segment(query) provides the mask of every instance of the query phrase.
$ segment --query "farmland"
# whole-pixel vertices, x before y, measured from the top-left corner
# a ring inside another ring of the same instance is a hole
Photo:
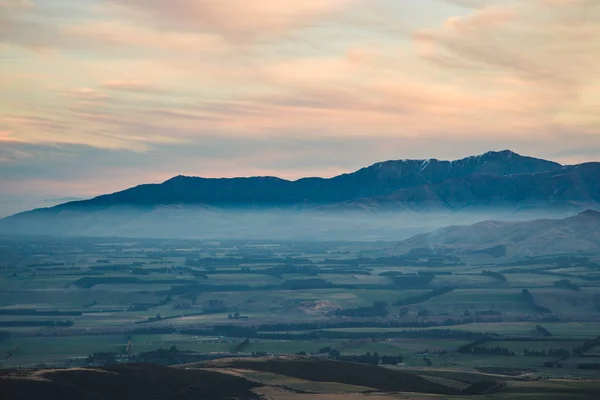
[[[156,351],[171,349],[170,359],[188,360],[230,357],[302,355],[380,364],[391,359],[395,368],[438,369],[477,372],[493,370],[544,377],[592,377],[599,371],[587,367],[599,364],[600,306],[600,283],[597,253],[539,260],[502,260],[477,256],[448,257],[424,253],[413,255],[389,255],[390,243],[330,242],[281,242],[47,238],[2,238],[0,245],[0,360],[1,368],[45,366],[58,367],[96,365],[106,361],[96,354],[112,354],[111,358],[125,362],[165,355]]]

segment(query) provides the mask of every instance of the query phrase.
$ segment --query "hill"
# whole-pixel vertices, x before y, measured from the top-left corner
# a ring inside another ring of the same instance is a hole
[[[80,400],[121,399],[214,399],[260,399],[256,389],[267,386],[256,373],[269,373],[279,377],[276,386],[281,387],[287,377],[299,381],[326,383],[312,394],[317,394],[321,391],[335,390],[344,387],[361,391],[376,391],[442,394],[461,394],[460,390],[434,382],[411,372],[397,371],[376,366],[311,358],[288,357],[271,359],[230,359],[204,364],[169,367],[147,364],[132,364],[87,368],[5,371],[0,372],[0,389],[7,399],[76,399]],[[252,380],[244,376],[246,371],[254,371]],[[313,390],[319,388],[318,383]]]
[[[205,399],[209,400],[236,399],[257,400],[261,398],[252,392],[253,388],[260,386],[243,378],[206,370],[185,370],[147,364],[143,365],[121,365],[106,367],[51,370],[0,371],[0,390],[6,400],[18,399],[41,400],[100,400],[175,399]]]
[[[444,398],[503,399],[509,394],[514,399],[535,398],[561,399],[565,398],[596,399],[598,382],[560,380],[528,381],[508,376],[483,374],[468,372],[451,372],[447,370],[397,369],[304,357],[282,357],[275,358],[229,359],[202,364],[167,367],[145,364],[126,364],[104,367],[0,371],[0,389],[4,399],[84,400],[155,399],[257,400],[262,399],[285,400],[367,398],[386,400],[410,397],[416,399]]]
[[[429,381],[414,373],[389,369],[371,365],[322,359],[296,357],[294,358],[241,359],[219,360],[209,363],[209,366],[220,368],[230,368],[272,373],[313,382],[333,382],[364,387],[386,392],[405,392],[456,395],[461,393],[459,390]]]
[[[417,248],[447,248],[465,251],[488,251],[503,248],[508,256],[533,256],[555,254],[570,252],[596,250],[600,249],[600,212],[589,210],[574,216],[563,219],[544,219],[521,222],[493,221],[486,221],[468,226],[451,226],[425,234],[421,234],[401,242],[398,246],[398,250],[405,251]]]

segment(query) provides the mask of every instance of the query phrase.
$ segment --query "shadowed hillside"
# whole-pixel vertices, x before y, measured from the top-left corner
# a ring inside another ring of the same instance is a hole
[[[260,399],[250,390],[259,385],[240,377],[204,370],[191,370],[177,369],[147,364],[139,365],[134,364],[88,369],[49,370],[29,371],[0,371],[0,391],[4,400],[20,399],[69,400],[109,400],[165,399],[205,399],[210,400],[233,399]]]
[[[280,358],[279,359],[235,360],[236,359],[212,362],[209,366],[252,370],[272,373],[305,380],[319,382],[335,382],[372,388],[379,391],[427,393],[448,395],[462,393],[459,390],[429,381],[413,373],[388,369],[370,365],[329,360],[325,359],[319,360],[308,358],[294,358],[290,359]]]
[[[354,363],[311,358],[286,357],[279,358],[227,359],[200,364],[165,367],[147,364],[126,364],[108,367],[29,370],[0,370],[0,392],[5,400],[29,399],[59,400],[145,400],[149,399],[256,400],[262,399],[283,400],[301,400],[315,398],[339,399],[352,398],[376,398],[380,400],[403,398],[428,399],[432,396],[451,396],[463,399],[505,399],[507,395],[514,399],[546,398],[551,399],[595,399],[600,387],[597,382],[555,381],[531,381],[505,375],[441,370],[393,369]]]
[[[600,249],[600,212],[591,210],[563,219],[546,219],[521,222],[487,221],[468,226],[451,226],[426,234],[421,234],[400,243],[397,248],[404,250],[418,248],[443,247],[461,250],[484,251],[500,247],[506,250],[506,254],[510,256],[539,255],[578,251],[595,250]]]

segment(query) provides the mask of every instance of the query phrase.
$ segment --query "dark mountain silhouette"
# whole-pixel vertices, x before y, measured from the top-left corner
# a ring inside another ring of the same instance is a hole
[[[373,197],[394,195],[400,189],[426,187],[473,176],[505,177],[515,174],[532,174],[560,169],[562,165],[549,161],[522,156],[506,150],[499,152],[489,152],[480,156],[470,157],[456,161],[424,160],[402,160],[381,162],[354,172],[327,179],[323,178],[305,178],[293,181],[273,177],[225,178],[220,179],[179,176],[173,178],[161,184],[150,184],[142,185],[112,194],[100,196],[90,200],[70,202],[54,207],[54,210],[76,209],[85,207],[96,208],[114,205],[148,206],[170,204],[201,204],[219,207],[226,207],[312,205],[322,205]]]
[[[215,236],[225,237],[244,226],[258,223],[232,219],[229,211],[252,210],[286,212],[310,212],[325,216],[339,215],[338,211],[405,211],[409,214],[431,212],[454,213],[458,211],[537,210],[556,209],[571,213],[597,207],[600,202],[600,163],[565,166],[549,161],[523,156],[507,150],[487,153],[455,161],[425,160],[401,160],[381,162],[354,172],[330,178],[306,178],[290,181],[274,177],[259,177],[220,179],[178,176],[160,184],[148,184],[82,201],[69,202],[51,208],[39,209],[19,214],[0,220],[0,234],[114,235],[135,236],[158,235],[191,237],[201,230],[206,233],[217,225],[221,230]],[[316,224],[294,220],[273,220],[269,227],[277,226],[305,232],[315,228]],[[329,221],[330,226],[322,225],[319,231],[352,230],[356,227]],[[443,226],[441,221],[436,225],[408,231],[412,234]],[[264,237],[280,236],[283,232],[270,230]]]
[[[432,207],[459,210],[471,207],[539,207],[564,206],[595,205],[600,203],[600,163],[587,163],[573,166],[567,166],[536,173],[521,173],[503,176],[478,174],[448,179],[436,184],[426,184],[397,190],[390,195],[345,202],[344,207],[371,208],[382,210],[403,207],[425,210]]]
[[[535,256],[578,251],[600,250],[600,212],[589,210],[577,215],[563,219],[542,219],[522,222],[486,221],[468,226],[449,226],[430,233],[417,235],[400,243],[397,249],[402,252],[418,248],[447,248],[472,252],[484,252],[496,248],[505,248],[507,256]]]

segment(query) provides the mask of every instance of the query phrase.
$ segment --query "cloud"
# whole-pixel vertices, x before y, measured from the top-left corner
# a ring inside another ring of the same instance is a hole
[[[65,92],[65,96],[78,99],[89,100],[96,100],[105,99],[109,97],[108,95],[97,90],[92,88],[74,88]]]
[[[16,141],[16,139],[12,137],[11,136],[10,132],[4,131],[0,131],[0,142],[3,142]]]
[[[74,194],[108,191],[179,174],[215,176],[254,175],[332,175],[387,158],[430,157],[452,158],[507,147],[526,153],[572,161],[592,158],[600,132],[600,42],[597,0],[433,0],[414,2],[389,0],[279,1],[139,0],[23,2],[0,0],[0,35],[3,41],[0,79],[0,160],[4,179],[14,191],[32,192],[38,184],[50,193],[53,187]],[[411,37],[405,33],[419,26]]]
[[[322,136],[293,139],[283,136],[266,141],[259,137],[229,138],[218,135],[207,136],[184,143],[164,143],[147,152],[134,152],[122,149],[105,149],[75,144],[40,144],[11,142],[0,148],[0,156],[11,159],[10,168],[3,168],[0,179],[4,194],[17,194],[23,191],[38,191],[47,197],[92,195],[110,192],[143,183],[160,182],[178,174],[209,177],[224,177],[262,175],[275,175],[293,179],[305,176],[331,176],[352,171],[379,161],[403,158],[427,158],[454,159],[506,147],[506,141],[499,137],[489,137],[477,142],[468,137],[443,136],[403,138],[399,137],[375,138],[357,136],[351,137]],[[513,150],[529,155],[542,156],[564,162],[580,162],[592,159],[600,152],[600,137],[573,133],[568,144],[562,143],[560,131],[547,135],[544,143],[525,135],[511,142]],[[222,146],[225,140],[230,146]]]
[[[68,14],[58,20],[46,4],[37,5],[31,2],[11,0],[6,3],[0,3],[0,35],[6,44],[22,46],[39,54],[46,54],[54,50],[63,50],[90,53],[101,51],[107,54],[116,54],[124,56],[148,55],[149,51],[161,51],[171,54],[178,51],[197,52],[218,52],[228,50],[228,45],[217,34],[196,32],[161,32],[128,19],[122,19],[119,14],[98,14],[98,6],[83,5],[76,15]]]
[[[511,6],[490,6],[478,9],[465,16],[448,18],[442,29],[436,30],[421,30],[415,36],[417,43],[428,46],[432,53],[424,55],[436,62],[446,60],[453,63],[458,68],[485,69],[486,73],[492,72],[509,73],[526,80],[541,81],[559,84],[574,85],[590,80],[597,72],[596,66],[600,56],[600,25],[596,24],[600,16],[600,3],[585,0],[527,0]]]
[[[212,32],[217,33],[231,40],[242,41],[249,39],[274,35],[280,35],[292,29],[315,23],[321,18],[343,10],[358,0],[332,0],[324,1],[318,0],[288,1],[256,0],[251,2],[244,0],[217,1],[211,0],[174,0],[167,2],[160,0],[109,0],[113,3],[130,12],[137,18],[147,18],[161,27],[176,31]]]
[[[125,91],[137,92],[148,93],[155,93],[160,94],[165,92],[165,90],[159,88],[152,84],[148,82],[136,80],[109,80],[101,83],[102,88],[110,90]]]
[[[0,8],[4,9],[5,10],[11,10],[9,9],[16,10],[24,10],[30,9],[34,6],[32,2],[29,0],[0,0]]]
[[[33,116],[23,115],[13,115],[4,118],[0,120],[0,123],[7,123],[14,126],[19,126],[45,130],[46,131],[59,131],[64,130],[68,128],[68,124],[56,119],[50,118]]]
[[[3,0],[0,4],[0,37],[2,37],[4,43],[16,44],[25,46],[33,50],[41,50],[51,41],[54,35],[52,31],[27,17],[38,12],[37,8],[31,2],[15,0]]]
[[[115,20],[95,21],[84,23],[78,23],[66,26],[60,27],[59,32],[65,38],[69,38],[64,42],[82,45],[86,44],[96,48],[112,51],[124,50],[133,48],[161,50],[170,53],[178,51],[195,52],[217,52],[227,50],[229,46],[216,35],[212,33],[176,32],[160,32],[147,27],[137,25],[127,21]]]
[[[600,89],[600,23],[600,2],[587,0],[528,0],[501,6],[487,6],[477,9],[465,16],[448,18],[442,28],[434,30],[421,30],[415,34],[415,41],[422,56],[444,69],[469,74],[473,86],[481,86],[479,81],[492,77],[509,82],[529,99],[543,106],[545,110],[539,115],[555,122],[600,129],[600,120],[580,112],[585,108],[600,104],[600,96],[589,94],[590,90]]]
[[[464,137],[503,136],[505,140],[514,139],[524,132],[539,137],[558,128],[542,118],[548,106],[526,82],[505,77],[486,78],[478,83],[488,89],[483,93],[449,82],[431,82],[421,79],[417,74],[381,73],[379,54],[373,53],[359,61],[347,55],[354,50],[350,49],[336,57],[300,58],[265,65],[254,75],[240,81],[242,85],[226,95],[204,98],[193,91],[187,96],[145,96],[162,91],[150,82],[161,81],[149,74],[145,80],[106,80],[97,88],[70,90],[64,104],[57,105],[50,116],[44,116],[45,120],[9,117],[6,128],[31,141],[87,144],[107,148],[119,148],[145,152],[152,151],[165,143],[186,143],[217,133],[223,136],[223,144],[249,137],[266,138],[286,137],[290,140],[327,135],[343,138],[352,136],[397,138],[436,137],[451,135]],[[268,90],[248,90],[248,81]],[[186,90],[167,86],[169,91],[180,94]],[[104,67],[103,71],[113,72]]]

